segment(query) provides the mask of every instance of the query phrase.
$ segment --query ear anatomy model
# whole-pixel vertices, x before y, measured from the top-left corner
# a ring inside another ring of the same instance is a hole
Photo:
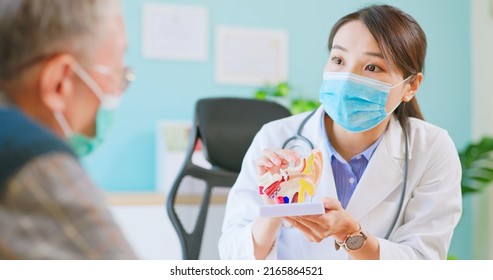
[[[266,173],[259,178],[259,191],[260,195],[266,195],[269,199],[274,200],[277,204],[298,203],[309,202],[313,196],[320,179],[323,163],[322,153],[319,150],[313,149],[307,157],[300,160],[298,165],[284,169],[280,169],[279,173],[273,174],[269,172]]]

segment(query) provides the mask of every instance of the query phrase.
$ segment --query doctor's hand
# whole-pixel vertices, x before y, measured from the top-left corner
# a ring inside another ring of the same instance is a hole
[[[312,242],[320,242],[328,237],[333,236],[336,240],[341,241],[345,240],[346,236],[359,230],[359,224],[347,211],[343,209],[339,201],[333,198],[326,198],[323,200],[326,214],[318,215],[301,216],[291,217],[285,217],[283,218],[297,228]]]
[[[258,171],[258,175],[261,176],[268,172],[275,174],[280,172],[280,169],[285,169],[289,167],[290,163],[298,163],[300,159],[296,152],[292,150],[284,149],[278,149],[274,151],[266,149],[262,152],[262,156],[256,160],[257,169]]]

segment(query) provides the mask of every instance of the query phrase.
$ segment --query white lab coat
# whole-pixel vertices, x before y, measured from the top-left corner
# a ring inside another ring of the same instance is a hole
[[[460,218],[462,210],[461,187],[461,167],[456,147],[446,131],[428,123],[414,118],[410,119],[409,143],[408,180],[403,209],[388,241],[384,238],[396,214],[402,189],[405,152],[404,135],[397,119],[392,115],[387,131],[376,149],[349,202],[346,209],[361,225],[362,229],[378,238],[381,259],[446,259],[453,232]],[[265,148],[276,149],[281,147],[284,141],[295,134],[300,124],[308,113],[304,113],[266,124],[257,134],[245,156],[239,177],[229,193],[219,246],[219,251],[221,259],[254,259],[251,225],[258,216],[258,207],[264,203],[258,191],[258,176],[255,162]],[[319,243],[310,242],[298,229],[281,227],[278,233],[276,241],[267,259],[346,259],[350,256],[342,249],[335,251],[333,238],[328,238]],[[338,198],[326,145],[324,141],[321,121],[324,111],[322,105],[306,124],[303,133],[323,155],[324,165],[321,179],[313,200],[319,200],[325,197]]]

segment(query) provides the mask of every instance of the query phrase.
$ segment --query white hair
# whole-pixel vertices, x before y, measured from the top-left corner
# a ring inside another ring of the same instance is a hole
[[[121,5],[119,0],[0,0],[0,81],[7,81],[19,74],[32,63],[58,53],[70,53],[76,56],[85,56],[90,54],[91,48],[99,40],[104,37],[107,31],[108,22],[121,12]]]

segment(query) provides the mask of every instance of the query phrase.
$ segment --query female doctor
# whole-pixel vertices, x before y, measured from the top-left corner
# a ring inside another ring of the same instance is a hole
[[[328,42],[330,56],[326,65],[320,93],[321,107],[312,114],[300,114],[266,124],[256,136],[244,159],[241,172],[229,195],[219,248],[221,258],[228,259],[446,259],[453,232],[461,214],[461,167],[455,146],[446,131],[424,121],[415,97],[422,80],[426,48],[426,37],[420,26],[412,17],[398,9],[387,5],[373,5],[341,18],[333,27]],[[286,140],[294,135],[306,138],[314,148],[320,150],[323,156],[323,171],[313,200],[323,201],[326,214],[306,216],[266,218],[258,216],[257,209],[265,203],[258,190],[258,177],[267,172],[273,172],[298,159],[297,154],[291,150],[281,148]]]

